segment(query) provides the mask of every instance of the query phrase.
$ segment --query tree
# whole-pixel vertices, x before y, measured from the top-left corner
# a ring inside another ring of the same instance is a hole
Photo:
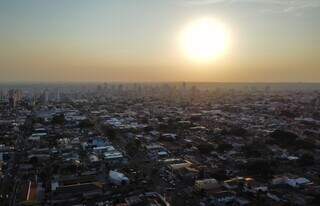
[[[245,136],[247,134],[247,130],[241,127],[232,127],[229,132],[231,135],[240,136]]]
[[[33,165],[33,167],[36,167],[39,163],[39,161],[37,157],[34,156],[30,158],[29,163]]]
[[[300,149],[307,150],[312,150],[316,148],[315,144],[310,141],[304,140],[303,139],[299,139],[295,141],[295,147],[298,151]]]
[[[51,123],[54,124],[63,125],[65,122],[65,118],[64,114],[58,114],[60,115],[56,115],[52,118]]]
[[[205,154],[209,154],[215,149],[213,145],[209,144],[201,144],[197,146],[198,149],[200,153]]]
[[[313,205],[320,205],[320,194],[316,194],[318,195],[315,195],[311,203]]]
[[[82,129],[86,128],[90,128],[94,126],[94,124],[88,119],[86,119],[79,122],[79,127]]]
[[[226,143],[221,143],[220,145],[219,143],[217,150],[220,152],[224,152],[232,149],[234,147],[230,144]]]
[[[298,161],[299,165],[304,166],[312,166],[314,163],[314,156],[310,153],[304,153],[299,159]]]
[[[126,151],[130,156],[134,156],[138,153],[141,148],[141,142],[139,140],[135,140],[130,142],[125,146]]]
[[[282,146],[290,146],[294,145],[294,143],[298,137],[297,135],[291,132],[280,130],[276,130],[270,134],[271,138],[275,140],[277,144],[278,144]]]
[[[250,145],[246,145],[241,148],[241,150],[247,158],[254,157],[261,157],[262,155],[257,149],[255,145],[251,144]]]
[[[103,129],[105,134],[111,139],[109,140],[115,140],[117,135],[117,131],[113,128],[111,127],[106,127]]]
[[[245,168],[250,175],[254,175],[259,176],[266,178],[272,177],[271,176],[275,173],[274,172],[272,168],[273,165],[271,161],[266,160],[262,159],[254,159],[256,160],[249,161],[245,166]]]

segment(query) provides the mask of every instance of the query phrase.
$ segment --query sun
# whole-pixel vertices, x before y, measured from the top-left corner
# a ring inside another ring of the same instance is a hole
[[[210,62],[224,55],[228,49],[230,44],[230,35],[228,30],[223,23],[211,18],[203,18],[192,22],[186,26],[183,30],[181,34],[180,39],[181,46],[183,51],[186,55],[190,59],[197,62]]]

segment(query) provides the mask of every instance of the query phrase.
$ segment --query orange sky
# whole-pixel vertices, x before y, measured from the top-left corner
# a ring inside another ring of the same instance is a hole
[[[253,0],[236,1],[227,4],[224,0],[216,1],[170,0],[156,1],[98,1],[28,1],[24,2],[12,0],[1,4],[0,9],[0,81],[4,82],[11,81],[181,81],[256,82],[320,82],[320,1],[306,0],[293,1],[287,0],[275,1]],[[232,44],[227,54],[223,57],[209,63],[196,63],[191,61],[183,55],[177,39],[181,30],[188,22],[207,16],[219,19],[232,30]]]

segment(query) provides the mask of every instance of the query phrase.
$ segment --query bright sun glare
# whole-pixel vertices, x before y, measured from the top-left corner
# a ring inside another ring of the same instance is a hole
[[[230,41],[230,35],[225,25],[220,22],[210,18],[203,18],[205,19],[200,19],[190,23],[182,32],[181,37],[181,44],[183,51],[191,60],[199,62],[209,62],[214,60],[224,55],[229,47]]]

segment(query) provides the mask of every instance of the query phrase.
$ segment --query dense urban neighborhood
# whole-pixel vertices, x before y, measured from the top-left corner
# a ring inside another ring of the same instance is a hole
[[[104,83],[106,84],[53,86],[39,85],[35,87],[3,88],[0,94],[0,206],[31,205],[60,206],[95,206],[227,206],[266,205],[289,206],[320,205],[320,91],[313,89],[276,89],[271,86],[256,87],[250,86],[239,89],[224,87],[206,88],[186,83],[166,84],[136,84]]]

